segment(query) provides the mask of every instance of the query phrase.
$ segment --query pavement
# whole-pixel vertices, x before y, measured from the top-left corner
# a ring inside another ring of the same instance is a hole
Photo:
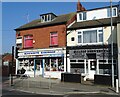
[[[14,78],[13,85],[12,87],[10,84],[9,85],[10,81],[11,80],[7,80],[3,82],[3,88],[15,90],[22,91],[30,93],[42,94],[55,95],[59,95],[76,94],[80,94],[99,93],[114,95],[120,95],[120,93],[116,93],[115,90],[116,89],[109,86],[98,85],[94,85],[91,81],[87,81],[81,84],[82,83],[75,83],[63,82],[62,83],[60,79],[44,78],[40,76],[38,76],[34,78],[32,77],[28,78],[24,77],[26,78]]]

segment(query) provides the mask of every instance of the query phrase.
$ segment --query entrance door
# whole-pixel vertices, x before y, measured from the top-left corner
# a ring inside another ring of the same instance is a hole
[[[96,71],[96,60],[94,59],[89,59],[88,62],[88,69],[89,79],[94,79],[94,75]]]

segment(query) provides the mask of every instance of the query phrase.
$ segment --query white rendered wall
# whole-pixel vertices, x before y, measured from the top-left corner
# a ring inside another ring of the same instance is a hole
[[[78,31],[82,31],[87,30],[98,29],[96,28],[91,28],[87,29],[83,29],[73,30],[67,35],[67,46],[76,46],[81,44],[78,44],[78,38],[77,40],[78,36],[78,33],[77,35]],[[110,26],[105,26],[107,27],[103,27],[103,43],[106,44],[111,44],[111,28]],[[113,42],[116,43],[117,41],[117,30],[116,26],[115,26],[112,27],[113,28],[112,32],[113,30],[112,34],[113,32]],[[71,41],[72,36],[73,37],[76,39],[73,41]],[[86,45],[84,43],[81,45]]]
[[[104,9],[99,9],[88,11],[86,11],[86,20],[90,20],[99,19],[108,18],[107,13],[107,8],[102,8]],[[77,15],[77,22],[80,22],[82,20],[79,20],[79,13],[81,13],[80,11]],[[117,14],[117,9],[116,12]],[[114,6],[113,8],[115,8]]]

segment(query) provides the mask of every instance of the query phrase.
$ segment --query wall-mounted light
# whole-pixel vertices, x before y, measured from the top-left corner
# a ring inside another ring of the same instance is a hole
[[[35,43],[35,40],[33,40],[33,43]]]

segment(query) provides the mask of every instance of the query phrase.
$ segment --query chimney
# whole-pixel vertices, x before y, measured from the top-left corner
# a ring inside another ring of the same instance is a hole
[[[85,9],[80,2],[80,0],[78,0],[77,7],[77,12],[81,11],[85,11]]]

